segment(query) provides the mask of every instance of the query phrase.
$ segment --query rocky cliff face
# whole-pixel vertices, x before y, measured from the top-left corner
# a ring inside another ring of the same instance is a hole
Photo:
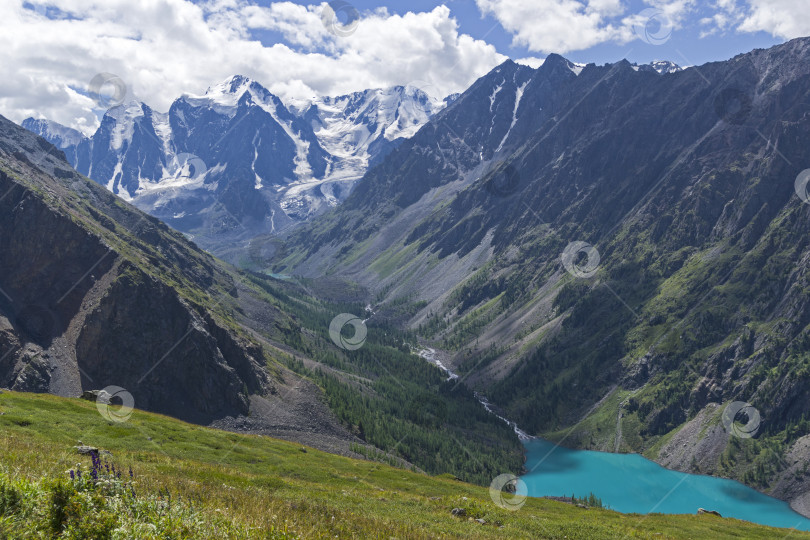
[[[623,63],[579,67],[554,54],[536,71],[506,63],[487,75],[364,178],[344,205],[290,236],[287,257],[275,265],[313,276],[329,273],[364,284],[391,302],[422,301],[410,325],[455,354],[455,366],[526,429],[552,435],[565,428],[567,445],[644,453],[676,467],[731,476],[789,499],[810,487],[810,480],[786,481],[810,427],[810,394],[807,386],[810,310],[807,279],[809,208],[801,173],[810,166],[805,149],[810,139],[810,39],[801,39],[720,62],[664,74]],[[721,412],[732,401],[750,402],[762,415],[755,437],[742,439],[723,427]],[[674,440],[706,451],[683,454],[672,445]]]
[[[0,385],[18,390],[48,392],[71,396],[88,389],[119,385],[133,394],[137,407],[168,414],[184,419],[207,423],[215,419],[248,413],[250,394],[267,394],[273,385],[265,369],[266,359],[262,348],[230,329],[215,308],[236,296],[234,280],[215,261],[161,223],[120,202],[112,194],[73,172],[58,149],[4,119],[0,119],[0,296]]]
[[[330,329],[336,314],[359,306],[336,305],[310,297],[306,286],[237,270],[213,258],[164,224],[129,205],[103,187],[75,173],[53,145],[0,118],[0,387],[73,396],[115,385],[132,394],[134,406],[219,428],[281,437],[344,455],[362,457],[357,448],[379,446],[399,462],[416,464],[437,473],[450,472],[487,484],[498,470],[520,471],[520,442],[509,427],[482,409],[471,392],[448,392],[445,377],[420,358],[406,353],[403,334],[382,322],[370,325],[366,347],[354,352],[338,348]],[[424,412],[424,403],[432,403],[446,411],[441,420]],[[450,462],[440,456],[459,456],[465,451],[475,459]],[[474,431],[475,441],[457,442]]]

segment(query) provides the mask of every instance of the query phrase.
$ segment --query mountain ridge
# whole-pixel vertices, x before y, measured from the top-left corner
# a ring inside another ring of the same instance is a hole
[[[810,398],[802,386],[810,308],[803,284],[808,206],[794,193],[794,180],[807,164],[801,146],[807,142],[810,38],[667,74],[635,69],[627,60],[606,66],[586,65],[577,74],[568,60],[553,54],[538,70],[524,73],[507,63],[486,75],[363,178],[344,204],[289,234],[283,254],[266,265],[275,271],[311,276],[328,275],[365,285],[382,303],[412,302],[419,309],[407,324],[429,342],[452,353],[451,366],[527,431],[583,448],[640,452],[678,470],[726,475],[790,501],[799,512],[809,512],[803,497],[810,486],[790,462],[802,453],[809,433]],[[719,416],[730,401],[751,402],[766,420],[759,437],[740,441],[725,432]],[[491,125],[507,137],[490,137]],[[494,92],[508,80],[509,91]],[[490,115],[499,105],[506,114]]]
[[[271,433],[338,453],[347,453],[353,438],[320,400],[321,389],[286,367],[277,345],[296,327],[293,319],[261,288],[234,272],[157,219],[140,212],[100,186],[72,171],[61,150],[0,116],[0,176],[3,256],[0,282],[0,386],[22,391],[46,392],[73,397],[87,390],[116,386],[129,394],[137,407],[194,422],[239,431]],[[244,310],[259,301],[262,309]]]
[[[364,322],[369,331],[359,350],[344,348],[331,327],[349,312],[364,312],[363,305],[313,298],[306,283],[241,271],[204,252],[183,235],[120,199],[105,188],[73,171],[61,150],[0,116],[0,246],[5,254],[0,263],[0,386],[22,391],[48,392],[73,397],[95,389],[131,397],[124,403],[215,428],[279,437],[343,455],[381,460],[438,474],[449,473],[484,485],[503,470],[519,472],[522,458],[520,441],[511,428],[483,408],[472,393],[446,382],[446,375],[411,351],[412,336],[388,323],[390,315],[370,313]]]
[[[430,97],[417,87],[396,87],[359,92],[333,98],[317,98],[289,107],[257,82],[237,74],[209,88],[203,96],[185,94],[173,102],[168,113],[158,113],[142,102],[129,101],[108,109],[93,137],[86,137],[58,123],[27,118],[22,125],[49,140],[64,151],[76,169],[126,199],[211,248],[228,242],[217,237],[252,236],[273,233],[341,201],[364,171],[425,122],[427,118],[447,103]]]

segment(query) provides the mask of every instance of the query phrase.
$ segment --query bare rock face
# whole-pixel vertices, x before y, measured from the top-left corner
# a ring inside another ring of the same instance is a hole
[[[215,260],[160,223],[121,203],[100,187],[72,172],[56,148],[0,117],[0,339],[0,385],[17,390],[77,396],[84,390],[120,386],[133,395],[136,407],[202,423],[249,413],[249,394],[264,394],[269,385],[263,350],[228,326],[214,308],[227,303],[235,292],[233,281]]]
[[[25,363],[18,373],[12,386],[12,390],[18,390],[43,393],[48,391],[50,384],[50,377],[51,367],[46,359],[38,355],[31,357],[25,357]]]
[[[704,472],[712,469],[725,449],[729,439],[729,435],[725,430],[722,423],[718,421],[718,415],[722,413],[722,408],[712,402],[704,408],[692,419],[685,423],[659,451],[656,461],[667,468],[697,473]]]
[[[796,439],[807,435],[810,412],[810,202],[804,177],[810,140],[810,38],[800,38],[777,46],[665,75],[634,69],[627,61],[578,69],[552,54],[537,71],[506,62],[481,79],[366,176],[342,205],[289,234],[274,271],[347,279],[366,287],[386,304],[408,296],[421,304],[409,324],[458,351],[449,364],[472,366],[466,380],[477,381],[489,397],[529,433],[555,433],[606,413],[614,391],[633,391],[621,432],[621,409],[617,430],[577,428],[565,443],[588,448],[605,448],[617,433],[630,451],[649,452],[665,434],[670,437],[657,457],[662,464],[684,470],[727,474],[790,500],[805,487],[780,473],[789,455],[807,463],[810,449]],[[719,461],[730,438],[716,418],[720,407],[736,400],[753,405],[763,420],[757,436],[779,441],[777,448],[738,452],[733,470]],[[573,271],[560,255],[582,243],[600,255],[592,276]],[[559,318],[558,331],[547,331],[554,317]]]
[[[214,336],[216,325],[212,320],[209,324],[170,289],[158,281],[137,272],[129,264],[120,267],[121,274],[87,314],[76,340],[76,357],[84,383],[102,387],[114,384],[128,389],[141,407],[192,421],[206,421],[224,414],[246,414],[248,410],[248,392],[261,391],[263,381],[258,375],[258,362],[249,357],[246,351],[229,343],[228,358],[222,353]],[[232,363],[243,368],[241,375]],[[222,339],[229,335],[220,329]],[[115,359],[113,370],[109,359]],[[256,371],[248,370],[245,366],[252,366]]]
[[[810,473],[806,456],[810,454],[810,435],[805,435],[797,440],[789,448],[782,461],[782,470],[779,471],[777,479],[772,484],[770,494],[789,502],[792,508],[803,515],[810,516]]]

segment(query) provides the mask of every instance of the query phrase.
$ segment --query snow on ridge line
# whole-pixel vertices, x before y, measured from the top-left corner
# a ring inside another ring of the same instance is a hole
[[[76,129],[45,118],[36,119],[31,117],[26,119],[22,122],[22,126],[45,138],[50,141],[61,142],[57,146],[61,148],[69,146],[76,146],[87,138],[83,133]]]
[[[569,68],[576,76],[580,75],[583,70],[586,66],[586,64],[573,62],[569,62]]]
[[[446,101],[431,96],[416,84],[368,90],[336,97],[318,97],[291,107],[258,83],[245,77],[234,76],[208,88],[204,95],[184,94],[174,102],[183,101],[183,106],[165,113],[156,112],[144,103],[133,101],[109,109],[97,133],[109,134],[109,147],[102,149],[104,154],[115,160],[100,180],[109,190],[130,201],[148,193],[151,206],[169,200],[177,189],[209,189],[213,184],[203,184],[203,178],[214,179],[220,164],[206,163],[211,167],[203,177],[191,178],[178,173],[177,163],[184,146],[172,128],[170,116],[176,114],[192,130],[196,121],[182,112],[189,108],[205,110],[233,118],[241,102],[266,112],[294,145],[295,153],[282,159],[294,168],[283,189],[275,189],[256,174],[253,186],[259,190],[271,190],[280,203],[297,194],[305,199],[307,208],[325,203],[333,206],[365,172],[378,151],[385,151],[387,142],[412,135],[447,105]],[[325,174],[314,177],[310,156],[313,143],[321,146],[328,154]],[[142,149],[151,153],[155,148],[161,155],[153,173],[135,159]],[[119,177],[130,170],[137,185],[121,186]],[[261,141],[254,138],[253,174]],[[87,173],[91,176],[97,160],[90,160]],[[142,136],[135,147],[132,140],[137,129]],[[303,123],[312,117],[312,130]],[[207,157],[213,162],[227,157]],[[82,138],[94,144],[94,136]],[[45,126],[33,130],[46,130]]]
[[[253,91],[252,84],[247,91],[251,92],[251,96],[255,99],[257,105],[267,112],[273,119],[284,131],[293,142],[296,148],[296,156],[294,159],[295,166],[294,171],[299,181],[313,177],[312,170],[308,160],[310,142],[302,139],[298,134],[294,132],[290,123],[282,121],[279,117],[276,103],[269,104]],[[272,101],[273,94],[266,92]],[[279,103],[283,104],[279,98]]]

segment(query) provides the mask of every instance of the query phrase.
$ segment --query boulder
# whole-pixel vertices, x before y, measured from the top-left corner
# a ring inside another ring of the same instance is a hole
[[[79,398],[82,399],[95,402],[99,401],[103,403],[110,403],[111,395],[104,390],[85,390]]]

